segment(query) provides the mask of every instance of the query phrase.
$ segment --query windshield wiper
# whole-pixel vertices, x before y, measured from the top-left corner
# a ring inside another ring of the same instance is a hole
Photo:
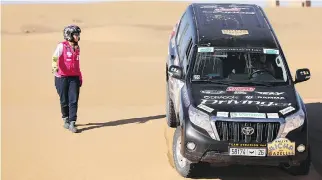
[[[259,85],[268,87],[272,87],[272,84],[268,82],[264,82],[252,81],[232,81],[236,84],[241,84],[245,85],[243,84],[250,85]]]
[[[214,80],[208,80],[215,84],[220,84],[227,85],[231,85],[236,84],[234,82],[226,81],[220,81],[216,80],[218,81]]]
[[[192,80],[192,82],[206,82],[214,84],[231,85],[235,83],[233,82],[227,81],[215,80],[207,79],[203,79],[201,80]]]
[[[270,82],[265,82],[265,83],[276,86],[281,86],[288,85],[287,82],[283,81],[268,81]]]
[[[257,85],[269,87],[272,87],[275,82],[267,82],[251,81],[243,81],[227,80],[222,80],[206,79],[203,79],[199,80],[191,80],[194,82],[206,82],[215,84],[230,85]]]

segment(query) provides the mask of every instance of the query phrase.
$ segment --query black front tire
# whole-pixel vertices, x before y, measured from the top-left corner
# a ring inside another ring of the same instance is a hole
[[[169,127],[174,128],[178,126],[179,124],[177,120],[176,115],[174,108],[174,105],[170,97],[169,98],[169,94],[168,83],[167,84],[167,91],[166,108],[166,117],[167,123]]]
[[[311,156],[309,151],[307,158],[304,161],[300,162],[300,165],[287,167],[286,166],[282,167],[290,174],[296,176],[304,176],[309,174],[311,166]]]
[[[196,177],[201,174],[201,170],[205,170],[206,169],[202,169],[204,164],[202,163],[193,163],[181,155],[180,151],[181,147],[181,128],[182,127],[178,126],[175,131],[173,141],[173,158],[176,171],[183,177],[187,178],[191,178]]]

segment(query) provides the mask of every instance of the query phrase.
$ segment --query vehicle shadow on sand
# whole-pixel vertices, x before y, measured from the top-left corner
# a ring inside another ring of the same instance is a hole
[[[307,103],[306,106],[308,115],[309,123],[309,140],[311,145],[312,161],[313,164],[317,172],[322,176],[322,126],[322,119],[321,115],[322,109],[322,104],[321,102],[317,102],[315,103]]]
[[[277,167],[261,166],[250,166],[234,165],[230,165],[232,166],[224,167],[212,167],[207,170],[208,171],[202,172],[202,177],[197,177],[194,179],[209,179],[232,180],[321,180],[322,177],[317,174],[314,170],[314,167],[311,167],[311,171],[309,175],[307,176],[293,176],[289,174],[283,170]]]
[[[289,174],[285,171],[277,167],[261,166],[248,166],[234,165],[227,167],[212,167],[200,173],[202,177],[198,177],[195,179],[211,179],[232,180],[260,180],[258,179],[267,180],[321,180],[322,178],[322,118],[319,116],[322,111],[322,103],[307,103],[306,106],[308,114],[309,122],[309,140],[311,144],[312,164],[310,174],[307,176],[293,176]]]
[[[165,118],[165,115],[155,115],[157,116],[152,116],[136,118],[123,119],[112,121],[105,122],[101,123],[93,123],[81,124],[77,124],[78,130],[80,134],[82,132],[85,131],[100,128],[110,126],[115,126],[127,124],[138,123],[145,123],[152,120],[160,119]],[[87,126],[89,127],[80,128],[78,128],[83,126]]]

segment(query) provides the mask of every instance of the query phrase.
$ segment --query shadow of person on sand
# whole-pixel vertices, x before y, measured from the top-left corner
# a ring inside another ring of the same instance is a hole
[[[165,118],[165,115],[157,115],[155,116],[142,117],[138,118],[123,119],[112,121],[100,123],[92,123],[82,124],[78,124],[77,127],[85,126],[89,126],[90,127],[80,128],[78,129],[80,133],[81,132],[86,131],[88,130],[100,128],[110,126],[115,126],[127,124],[138,123],[145,123],[149,121],[158,119]]]
[[[200,172],[200,176],[195,179],[211,179],[234,180],[256,180],[260,179],[271,180],[279,179],[290,180],[322,180],[322,119],[319,114],[322,112],[322,103],[307,103],[306,106],[309,122],[309,139],[311,146],[312,163],[310,175],[306,176],[293,176],[289,174],[280,168],[276,167],[262,166],[251,166],[233,165],[226,167],[214,167],[208,168],[202,172]]]

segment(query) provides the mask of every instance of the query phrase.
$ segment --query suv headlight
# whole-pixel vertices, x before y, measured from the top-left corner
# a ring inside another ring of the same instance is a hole
[[[304,124],[305,116],[304,112],[301,108],[299,111],[285,118],[286,123],[285,124],[284,129],[281,135],[281,137],[286,137],[286,136],[289,132],[294,130],[300,127]]]
[[[207,131],[211,138],[216,139],[212,128],[210,122],[210,116],[207,114],[197,109],[190,105],[188,112],[189,114],[189,118],[192,123],[197,126]]]

